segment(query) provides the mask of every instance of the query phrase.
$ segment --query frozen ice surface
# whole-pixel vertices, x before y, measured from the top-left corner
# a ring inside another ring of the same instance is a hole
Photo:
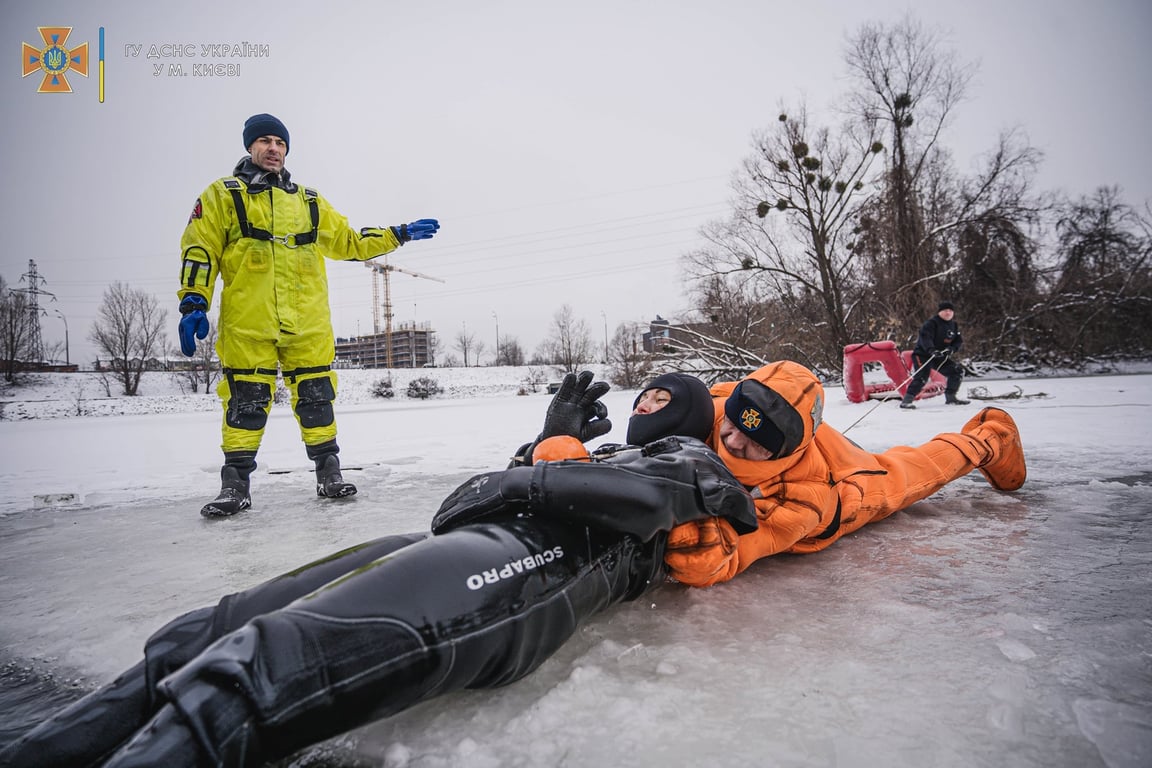
[[[822,554],[765,559],[731,583],[702,591],[669,584],[596,617],[536,673],[506,688],[445,696],[311,750],[291,761],[418,767],[463,766],[1053,766],[1148,768],[1152,759],[1152,375],[979,382],[994,394],[1020,388],[1033,397],[991,403],[1008,409],[1020,425],[1030,469],[1028,483],[1016,494],[997,493],[976,472],[921,503],[843,540]],[[343,459],[361,494],[344,502],[317,499],[290,413],[274,411],[253,485],[254,508],[232,519],[206,522],[196,512],[218,487],[217,412],[0,422],[4,459],[0,464],[0,641],[5,662],[90,686],[106,682],[139,658],[144,639],[168,619],[346,546],[385,534],[424,529],[443,496],[474,472],[501,467],[512,450],[539,430],[547,396],[353,404],[338,408]],[[983,405],[947,406],[937,397],[908,412],[883,403],[848,434],[872,451],[957,429]],[[843,428],[875,404],[849,404],[838,388],[829,388],[826,421]],[[617,426],[609,439],[621,440],[634,392],[613,392],[606,399]]]

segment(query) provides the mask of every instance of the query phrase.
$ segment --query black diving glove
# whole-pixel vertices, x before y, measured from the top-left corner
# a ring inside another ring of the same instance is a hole
[[[523,453],[522,463],[528,465],[532,464],[532,449],[545,439],[558,436],[571,436],[582,442],[586,442],[611,432],[612,424],[608,417],[607,407],[599,400],[611,387],[605,382],[593,382],[594,374],[590,371],[583,371],[578,375],[571,373],[566,374],[547,411],[543,429],[534,442]]]

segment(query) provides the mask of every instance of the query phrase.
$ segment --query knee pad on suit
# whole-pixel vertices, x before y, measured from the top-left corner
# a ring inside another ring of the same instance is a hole
[[[296,384],[297,394],[297,401],[295,407],[295,412],[301,426],[305,428],[313,428],[329,426],[335,422],[332,402],[335,397],[335,390],[329,375],[321,377],[305,379]]]
[[[227,425],[234,428],[251,431],[264,430],[272,397],[272,386],[265,382],[238,380],[229,381],[229,402],[225,417]]]

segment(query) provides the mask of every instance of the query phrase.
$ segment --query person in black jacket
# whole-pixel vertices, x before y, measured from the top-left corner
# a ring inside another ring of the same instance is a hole
[[[753,500],[702,441],[711,431],[711,400],[704,382],[678,374],[654,380],[637,399],[627,438],[650,440],[644,447],[613,446],[590,461],[544,461],[474,476],[448,496],[426,532],[388,536],[339,552],[173,620],[148,640],[142,660],[115,680],[64,709],[0,753],[2,768],[55,768],[103,765],[107,768],[193,768],[221,766],[252,768],[427,699],[462,689],[499,687],[528,675],[560,648],[585,620],[616,603],[633,600],[665,580],[664,550],[670,528],[702,516],[723,515],[743,534],[756,529]],[[584,441],[607,433],[612,425],[599,398],[609,387],[586,373],[568,376],[551,404],[538,444],[565,436]],[[643,395],[656,388],[667,392],[662,408],[642,405]]]
[[[904,409],[915,409],[914,400],[926,384],[933,369],[939,370],[946,378],[945,398],[946,404],[965,405],[970,401],[960,399],[957,395],[963,376],[963,367],[954,359],[962,346],[962,337],[954,318],[954,304],[949,301],[940,301],[937,313],[926,321],[921,328],[912,354],[914,375],[900,405]]]

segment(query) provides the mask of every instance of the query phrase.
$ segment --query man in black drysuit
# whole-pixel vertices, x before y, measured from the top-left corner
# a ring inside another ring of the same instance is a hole
[[[669,437],[638,448],[615,446],[595,461],[544,462],[522,466],[475,476],[447,497],[433,521],[433,532],[388,536],[345,550],[176,619],[147,640],[144,659],[111,683],[71,705],[0,753],[0,766],[167,766],[257,766],[443,693],[508,684],[530,673],[566,642],[583,620],[618,602],[632,600],[664,579],[665,534],[676,524],[712,515],[726,516],[742,533],[757,527],[751,498],[702,442],[711,427],[711,398],[700,380],[673,373],[652,383],[673,390],[672,400],[661,412],[630,418],[629,440],[658,424]],[[550,406],[541,438],[568,434],[587,441],[611,429],[600,397],[609,389],[587,373],[568,377]]]

